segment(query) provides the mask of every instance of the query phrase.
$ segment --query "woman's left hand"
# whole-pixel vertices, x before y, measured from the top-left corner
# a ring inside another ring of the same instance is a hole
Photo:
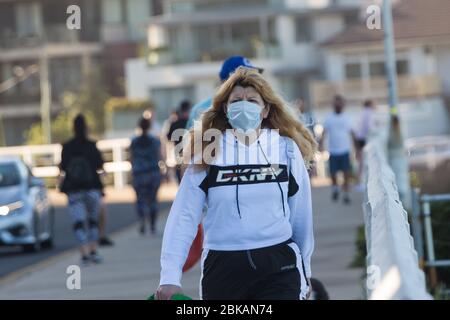
[[[306,296],[306,300],[309,300],[310,297],[312,292],[311,278],[307,278],[308,288],[309,288],[308,292]]]

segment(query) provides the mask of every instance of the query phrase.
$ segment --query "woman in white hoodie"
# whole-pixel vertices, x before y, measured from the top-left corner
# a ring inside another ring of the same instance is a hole
[[[307,165],[313,160],[316,144],[310,133],[296,118],[293,112],[273,90],[265,79],[254,70],[241,67],[219,88],[212,105],[201,117],[201,126],[195,126],[190,132],[189,146],[185,144],[185,148],[194,151],[171,209],[165,229],[162,248],[160,285],[156,295],[158,299],[169,299],[173,294],[181,292],[181,282],[182,270],[199,223],[203,222],[205,236],[202,255],[202,276],[200,282],[200,297],[205,300],[214,299],[305,299],[309,296],[311,271],[310,262],[314,244],[310,186]],[[212,142],[204,134],[213,129],[222,134]],[[214,142],[217,147],[212,153],[212,159],[203,159],[206,151]],[[207,205],[206,215],[202,210]],[[203,148],[197,151],[199,143]],[[201,133],[194,131],[201,129]]]

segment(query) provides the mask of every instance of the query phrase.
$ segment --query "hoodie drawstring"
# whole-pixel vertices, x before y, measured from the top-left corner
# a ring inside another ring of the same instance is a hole
[[[284,198],[284,194],[282,189],[277,175],[276,175],[271,163],[268,160],[263,150],[259,140],[257,140],[257,143],[266,161],[269,166],[272,173],[275,178],[279,189],[281,194],[282,201],[283,213],[284,217],[286,217],[285,206]]]
[[[275,172],[273,168],[271,163],[268,160],[263,150],[259,140],[257,140],[257,143],[266,161],[269,166],[272,173],[276,180],[279,189],[281,194],[283,213],[284,217],[286,217],[284,194],[279,181],[278,177]],[[238,213],[241,220],[242,218],[239,202],[239,177],[237,177],[236,182],[236,202]],[[237,166],[239,166],[239,156],[238,152],[239,152],[237,139],[235,136],[235,155]]]
[[[242,219],[239,203],[239,196],[238,192],[239,188],[239,177],[237,177],[236,182],[236,203],[238,212],[240,219]],[[239,151],[238,146],[238,142],[236,136],[235,138],[235,156],[237,165],[239,166],[239,157],[238,153]]]

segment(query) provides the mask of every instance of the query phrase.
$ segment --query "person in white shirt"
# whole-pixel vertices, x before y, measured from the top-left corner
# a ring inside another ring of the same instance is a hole
[[[323,148],[323,142],[327,136],[328,140],[328,150],[330,155],[329,162],[329,168],[332,181],[332,200],[337,201],[339,197],[340,191],[337,181],[337,176],[338,172],[343,172],[344,176],[344,183],[342,187],[344,193],[343,200],[345,204],[350,204],[350,199],[348,194],[351,174],[350,154],[354,137],[353,131],[350,118],[343,112],[345,104],[344,98],[338,95],[334,97],[333,109],[334,107],[334,112],[327,117],[323,125],[324,129],[320,144],[322,150]]]
[[[363,149],[367,142],[368,137],[372,128],[374,124],[374,115],[375,109],[374,104],[372,100],[366,100],[363,105],[363,109],[357,129],[355,133],[356,139],[355,143],[356,149],[356,159],[358,162],[358,181],[359,185],[357,189],[362,190],[362,180],[363,158]]]
[[[307,165],[313,160],[316,144],[308,130],[298,120],[293,113],[258,72],[241,66],[218,90],[211,107],[201,116],[201,134],[196,136],[197,124],[191,130],[189,144],[195,155],[189,157],[190,163],[182,179],[179,190],[170,211],[164,234],[161,255],[161,271],[160,284],[156,293],[157,299],[168,299],[181,291],[182,269],[199,224],[203,217],[204,240],[201,264],[200,297],[205,300],[230,299],[234,300],[247,299],[307,299],[310,293],[311,257],[314,246],[311,194]],[[209,162],[197,164],[198,156],[203,160],[211,142],[202,136],[211,127],[219,133],[216,150]],[[199,141],[203,148],[196,153],[194,147]],[[206,203],[207,209],[203,216],[203,208]],[[183,150],[189,149],[186,144]]]

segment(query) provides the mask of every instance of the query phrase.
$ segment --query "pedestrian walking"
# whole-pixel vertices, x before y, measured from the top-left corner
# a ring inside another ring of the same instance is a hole
[[[221,83],[225,82],[234,71],[239,67],[246,67],[262,73],[264,68],[257,67],[253,65],[248,59],[242,56],[230,56],[229,58],[225,59],[221,67],[219,74],[219,78]],[[195,121],[199,120],[201,116],[212,104],[212,96],[206,99],[193,106],[191,110],[189,115],[189,119],[186,126],[186,129],[191,129]],[[202,227],[203,226],[199,225],[198,230],[197,236],[196,236],[186,263],[186,265],[193,266],[200,258],[201,253],[196,250],[202,240]],[[203,210],[206,211],[206,208]]]
[[[314,243],[310,184],[306,166],[313,158],[316,145],[309,131],[300,123],[291,110],[273,90],[267,81],[255,69],[240,67],[223,83],[214,97],[212,105],[202,116],[202,130],[213,129],[220,133],[217,152],[212,153],[211,159],[201,164],[189,164],[181,182],[179,190],[171,208],[164,234],[161,256],[161,275],[157,299],[168,299],[173,295],[182,291],[181,286],[182,269],[203,214],[204,204],[208,205],[203,223],[205,235],[201,263],[200,297],[205,300],[226,299],[306,299],[310,293],[311,259]],[[200,138],[203,148],[192,155],[191,160],[196,159],[210,145],[210,141]],[[190,142],[192,150],[199,135],[190,129]]]
[[[320,141],[321,149],[323,149],[323,144],[325,139],[328,138],[328,150],[330,155],[329,162],[329,168],[332,181],[332,200],[337,201],[340,194],[337,177],[338,172],[342,172],[344,176],[344,182],[342,187],[343,193],[343,200],[345,204],[350,204],[349,190],[351,174],[350,154],[352,146],[352,141],[354,141],[354,133],[351,124],[351,120],[344,111],[345,101],[343,97],[338,95],[334,97],[333,108],[333,112],[328,116],[324,122],[324,131]]]
[[[98,219],[100,207],[101,195],[103,187],[99,175],[96,171],[103,169],[103,160],[101,154],[97,148],[96,143],[88,138],[87,131],[88,130],[84,116],[80,114],[74,120],[74,138],[63,144],[61,158],[60,169],[64,175],[60,190],[68,195],[68,207],[73,223],[73,229],[79,244],[82,265],[87,265],[91,262],[96,263],[100,263],[102,258],[97,251],[97,242],[99,238]]]
[[[174,136],[174,132],[179,129],[185,130],[189,117],[191,107],[191,103],[187,100],[181,101],[178,111],[178,115],[177,120],[172,123],[169,130],[167,134],[167,139],[177,145],[182,142],[182,136]],[[177,163],[175,167],[176,169],[176,175],[178,183],[180,183],[182,175],[182,170],[180,164]],[[177,155],[174,156],[177,158]]]
[[[298,115],[300,119],[300,120],[307,128],[310,131],[314,138],[315,138],[315,133],[314,128],[317,122],[311,108],[307,108],[305,103],[303,99],[297,99],[294,103],[297,109]]]
[[[162,181],[168,183],[176,179],[176,169],[175,171],[176,163],[174,146],[173,142],[168,139],[168,134],[171,126],[178,118],[177,112],[175,110],[170,113],[169,117],[163,122],[163,123],[160,135],[160,139],[163,151],[163,154],[166,160],[164,161],[165,169],[162,179]]]
[[[102,195],[100,203],[99,224],[99,237],[98,244],[101,246],[113,246],[114,242],[106,235],[106,227],[108,220],[108,216],[107,205],[105,199],[105,195],[102,191]]]
[[[357,190],[359,191],[363,190],[362,180],[363,164],[363,149],[365,146],[370,133],[374,125],[374,116],[375,108],[374,104],[372,100],[365,100],[363,106],[363,110],[360,117],[357,129],[355,133],[356,140],[355,143],[356,155],[356,159],[358,162],[358,183]]]
[[[132,139],[130,147],[130,151],[132,170],[133,185],[136,195],[137,200],[136,207],[140,223],[139,231],[142,235],[146,233],[146,224],[148,219],[152,235],[156,233],[156,226],[158,209],[157,194],[161,181],[161,176],[159,163],[163,158],[160,141],[156,136],[149,134],[151,123],[150,119],[143,117],[139,121],[138,125],[141,131],[140,135]]]

